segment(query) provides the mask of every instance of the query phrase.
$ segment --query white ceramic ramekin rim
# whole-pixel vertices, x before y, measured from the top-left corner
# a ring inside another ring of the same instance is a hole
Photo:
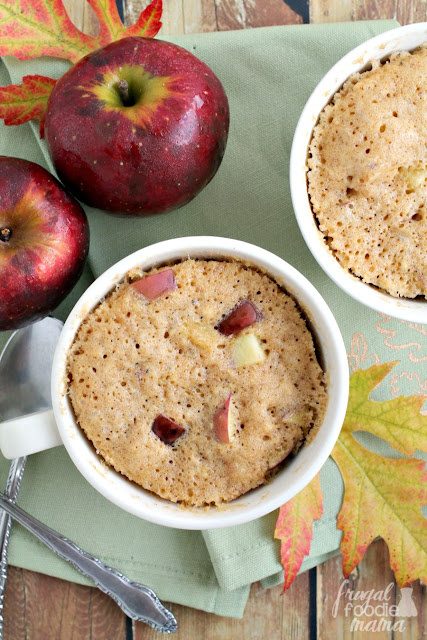
[[[109,500],[126,511],[148,521],[169,527],[200,530],[231,526],[251,521],[272,511],[289,500],[310,482],[326,461],[337,439],[344,419],[348,398],[348,368],[346,352],[339,328],[327,304],[309,281],[290,265],[277,256],[256,246],[241,241],[224,238],[203,236],[172,239],[146,247],[128,256],[110,268],[89,287],[77,303],[66,321],[57,346],[52,369],[52,401],[55,418],[63,442],[74,464],[90,484]],[[325,419],[315,438],[296,455],[270,484],[252,491],[225,506],[202,509],[187,509],[160,498],[132,483],[103,462],[76,423],[66,392],[66,357],[76,332],[84,317],[111,291],[130,269],[139,266],[146,269],[187,258],[235,258],[257,265],[286,287],[287,291],[294,295],[310,320],[321,350],[327,377],[329,401]]]
[[[307,188],[307,153],[313,129],[317,122],[321,111],[349,76],[364,69],[374,59],[383,59],[394,51],[411,50],[427,42],[427,22],[397,28],[372,38],[351,51],[333,66],[316,87],[307,102],[302,112],[295,131],[290,158],[290,184],[293,207],[300,230],[311,252],[321,267],[336,284],[352,297],[371,308],[388,316],[417,323],[425,323],[427,319],[427,301],[396,298],[365,283],[342,267],[329,249],[316,223],[310,204]]]

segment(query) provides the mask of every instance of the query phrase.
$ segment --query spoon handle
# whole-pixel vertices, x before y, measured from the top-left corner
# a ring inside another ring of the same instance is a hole
[[[7,576],[7,559],[11,525],[12,521],[10,516],[6,511],[2,510],[0,514],[0,640],[3,636],[3,617],[4,599]],[[26,462],[26,457],[18,458],[12,460],[10,467],[5,490],[5,495],[14,502],[17,498]]]
[[[132,582],[116,570],[103,564],[100,560],[82,550],[74,543],[45,525],[21,509],[0,492],[0,506],[6,511],[17,521],[62,558],[69,562],[84,575],[92,580],[98,588],[111,597],[128,616],[134,619],[148,624],[158,631],[171,634],[177,630],[177,623],[172,613],[166,609],[152,590],[141,584]]]

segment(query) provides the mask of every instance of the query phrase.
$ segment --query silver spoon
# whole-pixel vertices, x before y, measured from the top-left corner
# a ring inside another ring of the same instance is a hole
[[[165,608],[152,590],[143,585],[132,582],[114,569],[105,566],[96,558],[79,549],[75,544],[41,523],[14,505],[17,496],[25,465],[26,458],[18,458],[11,463],[5,494],[0,494],[0,547],[0,640],[2,636],[3,626],[3,608],[7,571],[7,551],[11,524],[10,515],[35,535],[60,556],[71,563],[86,576],[92,579],[99,588],[112,597],[129,617],[147,623],[159,632],[172,633],[177,630],[177,623],[172,613]],[[63,324],[54,318],[46,318],[27,327],[14,332],[6,344],[0,356],[0,418],[9,419],[51,408],[51,393],[50,388],[52,359]]]
[[[177,623],[172,613],[164,607],[154,592],[146,586],[131,581],[118,571],[104,564],[98,559],[81,549],[73,542],[45,525],[15,505],[12,501],[0,493],[0,506],[29,531],[58,555],[69,562],[84,575],[92,580],[98,588],[111,597],[130,618],[147,623],[157,631],[172,633],[177,630]]]
[[[50,373],[56,344],[63,326],[62,321],[49,317],[13,332],[0,355],[0,418],[5,420],[51,408]],[[1,510],[0,517],[0,639],[3,634],[3,616],[4,598],[7,576],[7,556],[11,525],[11,519],[5,510]],[[26,456],[12,460],[5,489],[5,496],[15,502],[17,498],[26,462]]]

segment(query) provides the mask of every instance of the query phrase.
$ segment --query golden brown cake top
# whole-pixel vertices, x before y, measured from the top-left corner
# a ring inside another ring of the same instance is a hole
[[[410,298],[427,295],[427,48],[394,54],[384,63],[374,62],[371,70],[353,75],[323,111],[313,133],[308,162],[308,187],[313,211],[330,248],[340,263],[366,282],[377,286],[393,295]]]
[[[79,330],[68,358],[69,395],[79,424],[102,457],[118,471],[145,488],[169,500],[192,506],[215,504],[231,500],[266,482],[278,463],[304,442],[308,434],[316,431],[322,421],[327,402],[323,371],[317,361],[312,336],[297,305],[271,278],[252,267],[235,262],[187,260],[181,263],[144,274],[135,272],[86,317]],[[163,273],[166,290],[159,289],[151,300],[142,293],[153,295],[153,275]]]

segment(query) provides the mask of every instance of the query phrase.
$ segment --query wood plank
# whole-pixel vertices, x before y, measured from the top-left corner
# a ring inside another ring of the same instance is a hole
[[[427,20],[427,4],[425,0],[400,0],[397,2],[394,0],[310,0],[310,23],[338,22],[356,20],[389,19],[394,18],[402,25],[425,21]]]
[[[184,31],[188,34],[192,33],[211,32],[217,30],[216,13],[215,3],[211,0],[183,0],[184,22]]]
[[[309,10],[310,12],[310,23],[320,23],[339,22],[350,21],[357,18],[352,18],[353,4],[352,0],[310,0]]]
[[[208,32],[217,30],[215,2],[212,0],[169,0],[163,4],[162,27],[159,35]],[[126,17],[126,24],[132,24],[136,22],[141,12],[147,4],[147,0],[124,0],[125,13]]]
[[[401,597],[400,590],[396,585],[390,565],[388,548],[383,540],[377,540],[369,546],[362,562],[350,575],[348,584],[344,584],[341,566],[341,555],[333,558],[317,568],[317,618],[318,640],[329,640],[334,637],[344,640],[365,640],[372,635],[377,640],[390,640],[396,638],[407,640],[422,638],[426,630],[426,588],[418,581],[412,584],[413,591],[412,598],[418,615],[413,617],[396,617],[390,607],[399,603]],[[376,611],[367,609],[367,615],[360,614],[361,610],[349,605],[359,605],[363,600],[350,600],[347,589],[360,596],[372,590],[378,600],[371,600],[372,606],[385,605]],[[340,589],[344,589],[343,594],[339,599]],[[389,593],[380,594],[388,589]]]
[[[44,640],[48,639],[75,640],[94,638],[98,640],[126,640],[126,617],[116,604],[107,596],[97,589],[68,582],[34,572],[27,571],[9,566],[5,596],[3,640]]]
[[[164,4],[162,34],[194,33],[238,29],[285,24],[295,24],[302,23],[302,17],[282,0],[233,0],[183,0],[179,2],[175,0],[170,0]],[[129,25],[138,19],[140,13],[147,3],[143,0],[125,0],[125,8],[126,20]]]
[[[174,614],[178,622],[178,631],[174,636],[174,640],[194,640],[203,638],[203,640],[235,640],[239,638],[247,638],[263,640],[282,640],[282,638],[309,639],[309,573],[305,573],[297,577],[291,588],[281,597],[282,586],[278,586],[267,590],[263,589],[259,583],[252,585],[249,599],[242,619],[238,620],[218,616],[186,607],[169,603],[168,606]],[[139,623],[134,623],[134,640],[157,640],[158,634],[146,625]]]
[[[94,12],[88,3],[80,0],[63,0],[64,5],[71,20],[79,29],[90,35],[97,35],[99,28],[99,22]]]
[[[282,634],[279,638],[302,639],[308,639],[310,636],[310,618],[316,615],[316,611],[310,609],[310,572],[306,571],[305,573],[298,575],[292,585],[281,597],[282,602],[281,613],[281,620]],[[276,599],[282,590],[282,586],[276,588],[277,592]]]
[[[246,9],[246,22],[245,27],[259,27],[290,24],[302,24],[303,20],[303,16],[282,0],[272,0],[268,3],[264,0],[245,0],[244,4]],[[294,6],[300,4],[293,2]]]
[[[395,633],[395,637],[400,640],[416,640],[419,638],[427,638],[427,587],[418,581],[410,585],[413,589],[412,597],[418,616],[405,618],[405,631],[400,635]],[[397,603],[399,606],[400,600],[400,592],[397,598]],[[401,620],[403,618],[398,617],[397,620]]]
[[[219,31],[285,24],[296,24],[302,22],[302,17],[282,0],[271,0],[267,3],[266,0],[215,0],[217,27]]]

